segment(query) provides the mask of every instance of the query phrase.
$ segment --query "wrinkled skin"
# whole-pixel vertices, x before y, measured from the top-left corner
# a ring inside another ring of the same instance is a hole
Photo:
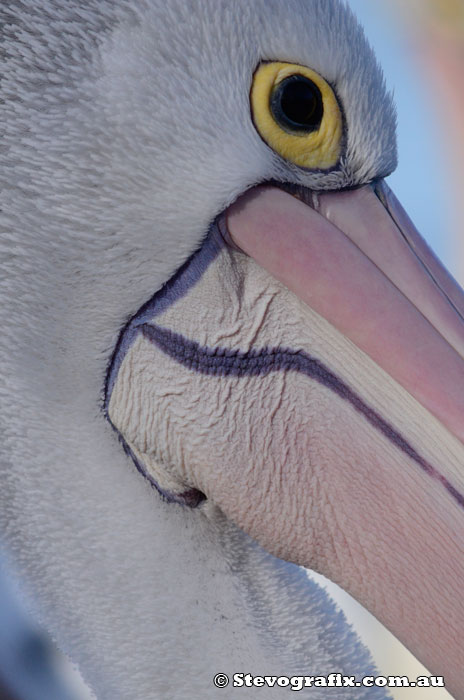
[[[245,254],[226,246],[215,228],[211,239],[219,252],[191,288],[177,280],[178,297],[158,313],[155,295],[153,319],[147,321],[123,360],[109,406],[109,416],[147,472],[167,491],[185,492],[194,486],[273,554],[320,571],[349,590],[439,675],[445,673],[448,687],[459,688],[460,621],[464,612],[458,591],[463,564],[461,530],[463,504],[454,490],[462,481],[463,446],[416,400],[363,352]],[[277,360],[268,374],[255,369],[271,348]],[[237,350],[234,369],[225,370],[228,361],[220,349]],[[207,370],[203,359],[205,347],[216,371]],[[197,344],[188,360],[184,353],[189,340]],[[191,267],[197,266],[208,253],[200,251]],[[299,366],[285,364],[303,356],[305,360]],[[366,408],[374,411],[376,419],[366,417]],[[436,631],[432,641],[429,634],[431,624]],[[308,357],[318,361],[312,369]]]

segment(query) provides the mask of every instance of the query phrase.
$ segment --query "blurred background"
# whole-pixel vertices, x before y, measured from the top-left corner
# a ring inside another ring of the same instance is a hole
[[[399,168],[389,179],[389,183],[418,228],[460,283],[464,284],[464,116],[464,0],[348,0],[362,23],[383,67],[388,85],[394,92],[398,110]],[[4,557],[0,557],[0,700],[87,700],[92,697],[82,682],[77,670],[59,653],[53,643],[25,609],[20,583],[14,579]],[[406,675],[412,678],[427,673],[399,642],[349,596],[333,584],[314,576],[327,586],[371,650],[381,675]],[[392,697],[396,700],[427,698],[441,700],[452,697],[445,691],[434,689],[397,689]]]

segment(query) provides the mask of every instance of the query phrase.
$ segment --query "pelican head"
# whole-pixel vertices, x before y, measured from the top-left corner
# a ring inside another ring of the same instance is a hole
[[[12,1],[0,12],[6,36],[1,93],[5,136],[1,250],[7,275],[1,287],[2,533],[17,565],[33,590],[39,615],[100,698],[235,697],[235,688],[219,691],[212,685],[215,672],[326,675],[335,670],[361,677],[374,670],[368,656],[341,615],[295,564],[313,568],[339,583],[389,627],[459,697],[463,697],[464,608],[462,602],[464,511],[464,329],[462,292],[431,254],[383,180],[396,167],[395,110],[378,63],[349,7],[338,0],[169,0]],[[339,697],[386,698],[384,688],[365,687]]]

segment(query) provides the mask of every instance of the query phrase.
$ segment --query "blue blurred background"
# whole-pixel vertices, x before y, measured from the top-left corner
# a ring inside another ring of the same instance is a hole
[[[456,231],[457,187],[456,179],[460,177],[460,169],[452,160],[457,154],[453,147],[464,148],[464,128],[462,118],[450,121],[448,112],[456,106],[444,100],[454,93],[461,93],[461,104],[464,109],[462,81],[464,70],[464,0],[375,0],[348,0],[363,25],[383,68],[388,86],[393,90],[397,108],[399,165],[388,181],[421,233],[455,276],[462,276],[462,226]],[[450,68],[450,52],[455,64]]]
[[[440,257],[462,284],[464,275],[464,251],[462,218],[464,183],[460,165],[464,160],[464,129],[461,125],[464,103],[462,78],[464,70],[464,0],[375,0],[350,0],[351,5],[360,18],[383,66],[388,84],[394,91],[398,112],[399,168],[390,178],[391,186],[420,230]],[[46,634],[25,611],[19,585],[8,572],[5,559],[0,557],[0,700],[83,700],[90,697],[77,672],[60,654]],[[376,621],[345,593],[325,582],[373,651],[382,673],[415,675],[420,672],[414,660]],[[411,689],[395,695],[395,700],[417,697]],[[450,697],[446,692],[432,689],[434,700]],[[421,699],[428,690],[421,690]]]

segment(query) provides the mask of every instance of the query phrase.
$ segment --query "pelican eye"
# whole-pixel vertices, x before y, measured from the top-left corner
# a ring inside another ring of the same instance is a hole
[[[270,104],[271,111],[276,122],[285,130],[291,132],[302,132],[307,133],[317,130],[320,126],[323,114],[323,104],[321,92],[314,82],[303,76],[296,74],[285,79],[272,89]]]
[[[254,74],[250,94],[251,111],[254,124],[260,136],[278,155],[299,166],[310,169],[332,169],[340,159],[343,128],[342,115],[337,99],[329,83],[321,76],[310,68],[290,63],[269,62],[260,64]]]

